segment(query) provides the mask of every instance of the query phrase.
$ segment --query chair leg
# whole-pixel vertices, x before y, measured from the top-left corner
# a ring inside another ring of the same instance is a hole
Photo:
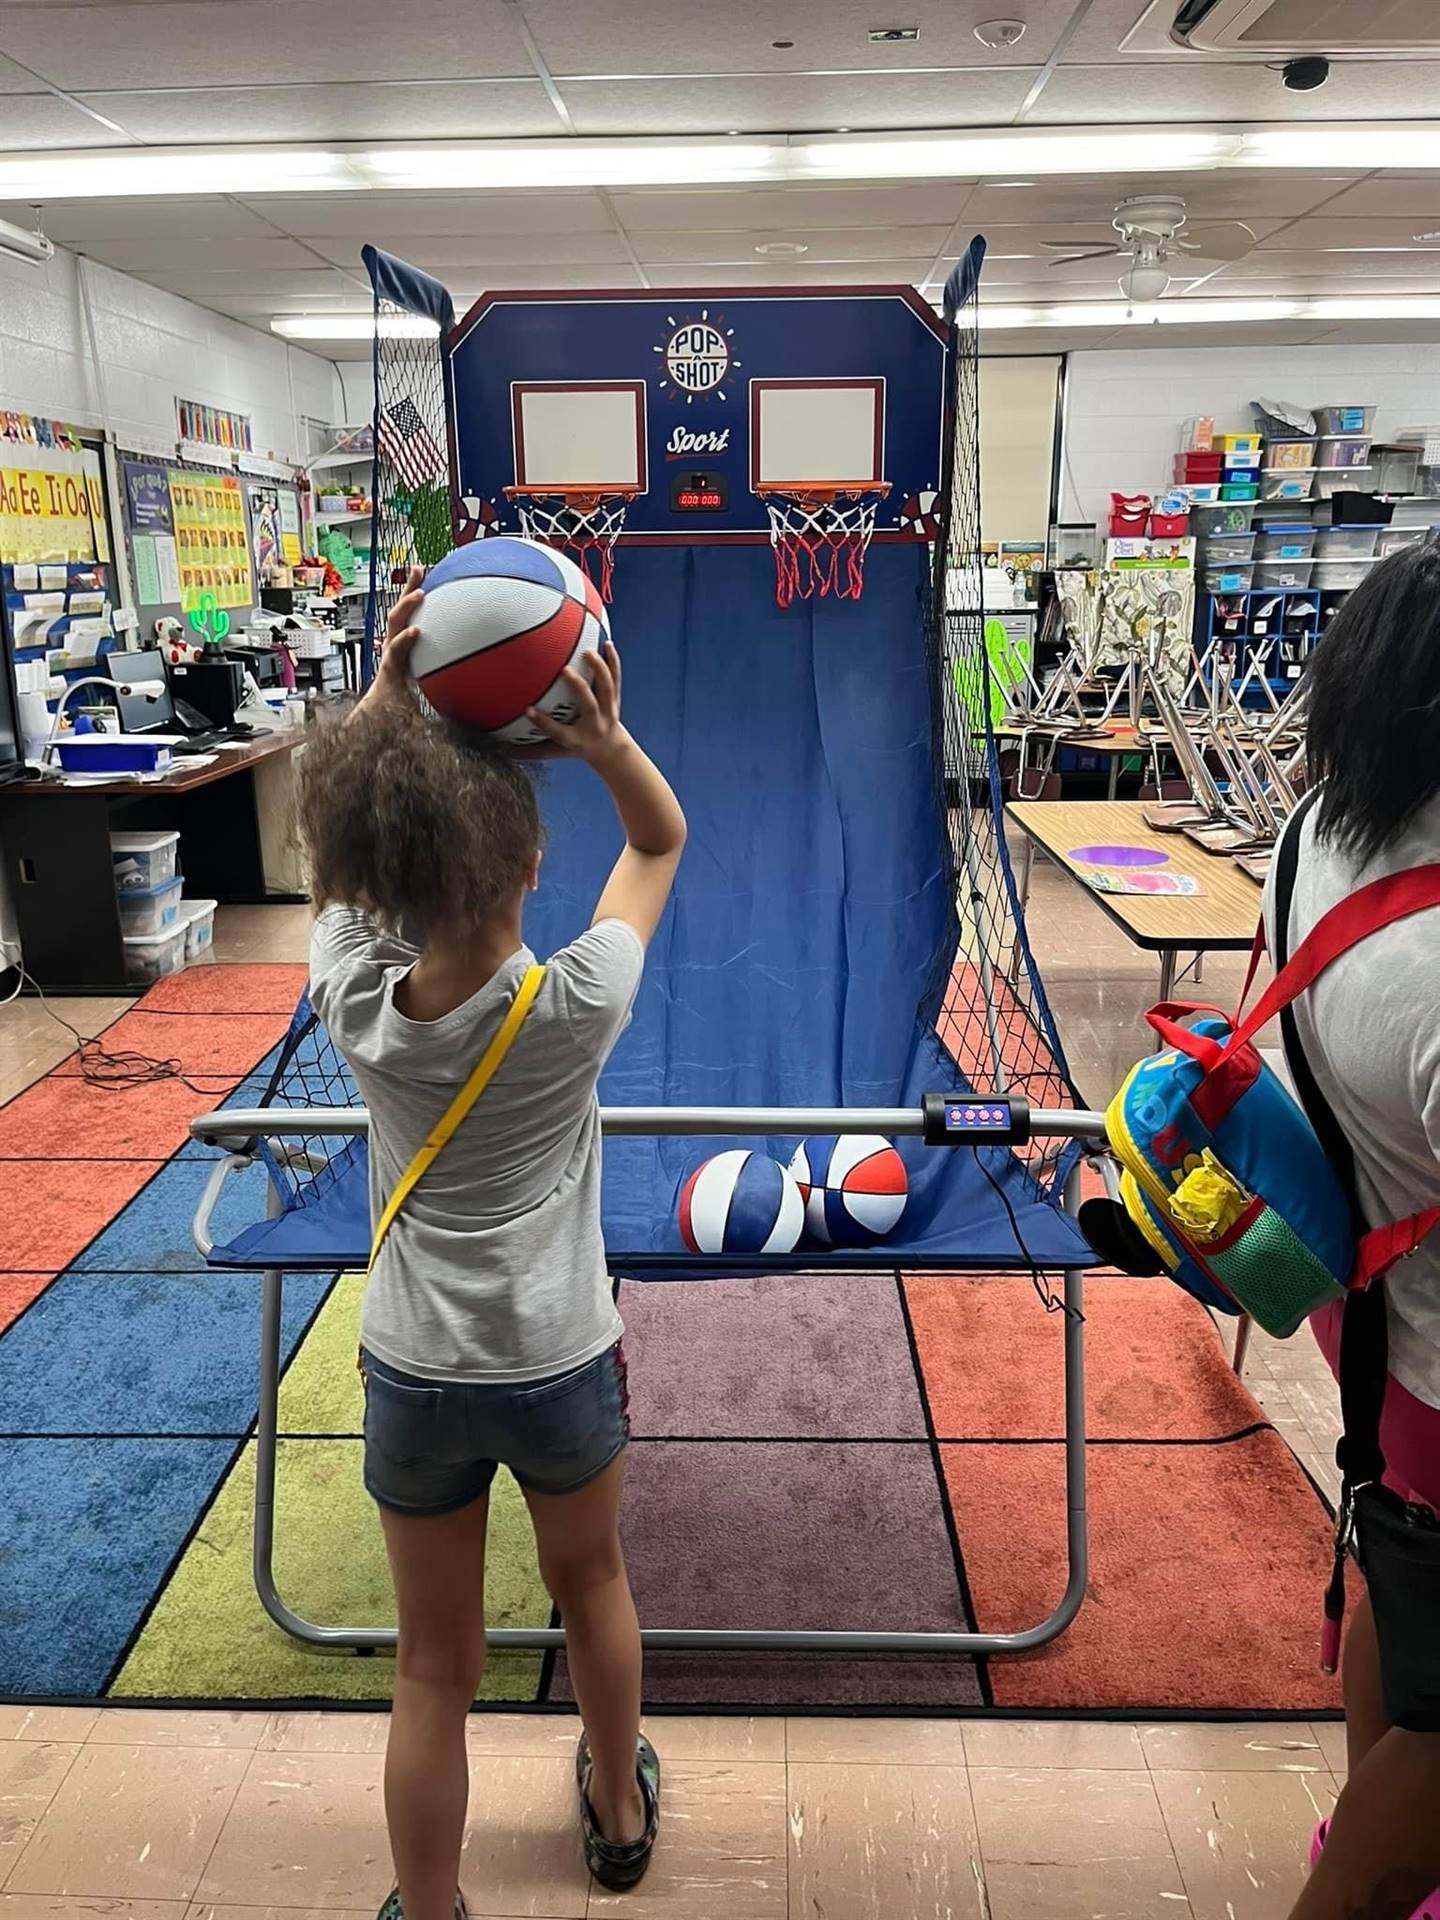
[[[1253,1323],[1249,1314],[1242,1314],[1237,1321],[1232,1361],[1234,1373],[1238,1376],[1242,1376]]]

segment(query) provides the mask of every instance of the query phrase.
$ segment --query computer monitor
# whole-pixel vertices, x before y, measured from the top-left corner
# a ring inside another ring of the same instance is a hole
[[[117,691],[115,703],[119,713],[122,728],[126,733],[177,732],[176,715],[163,653],[157,649],[130,651],[112,651],[100,657],[96,664],[120,685],[129,685],[133,690],[127,693]]]

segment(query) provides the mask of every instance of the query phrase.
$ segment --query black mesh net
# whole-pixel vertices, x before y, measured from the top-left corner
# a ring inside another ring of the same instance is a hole
[[[454,318],[447,292],[425,275],[367,247],[365,257],[374,290],[375,342],[375,383],[372,554],[366,633],[370,657],[411,566],[430,567],[455,545],[449,465],[444,337]]]
[[[1035,1108],[1079,1106],[1029,943],[1006,840],[995,725],[1005,710],[1003,684],[991,656],[982,597],[978,367],[978,287],[985,242],[975,240],[946,287],[946,316],[952,328],[951,411],[946,474],[942,483],[927,633],[939,762],[943,770],[955,871],[958,942],[943,988],[936,1029],[943,1044],[974,1091],[1020,1094]],[[1036,1141],[1021,1154],[1041,1177],[1053,1143]]]
[[[363,1105],[349,1070],[305,994],[301,997],[260,1106],[332,1109]],[[256,1140],[256,1150],[266,1167],[286,1212],[311,1204],[366,1151],[362,1138],[315,1134]]]

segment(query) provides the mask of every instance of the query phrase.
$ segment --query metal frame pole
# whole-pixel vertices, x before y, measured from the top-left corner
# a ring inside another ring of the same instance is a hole
[[[956,1632],[642,1629],[642,1644],[649,1650],[774,1651],[838,1654],[990,1655],[1030,1652],[1053,1641],[1074,1619],[1084,1599],[1088,1576],[1083,1268],[1064,1273],[1064,1334],[1066,1527],[1068,1568],[1065,1590],[1056,1609],[1033,1627],[1009,1633]],[[263,1276],[253,1555],[256,1592],[267,1615],[292,1638],[319,1652],[350,1653],[394,1650],[397,1636],[393,1627],[324,1627],[297,1614],[279,1593],[274,1570],[276,1469],[278,1449],[278,1406],[281,1369],[283,1274],[267,1269]],[[489,1628],[486,1642],[497,1650],[543,1650],[564,1646],[562,1628]],[[1073,1216],[1080,1202],[1080,1170],[1078,1164],[1065,1184],[1064,1206]],[[1084,1119],[1093,1138],[1098,1115],[1064,1115],[1065,1120]],[[279,1205],[272,1189],[267,1212]]]

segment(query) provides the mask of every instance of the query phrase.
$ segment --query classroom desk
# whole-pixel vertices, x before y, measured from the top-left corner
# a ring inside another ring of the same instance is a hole
[[[303,731],[286,729],[221,751],[212,763],[196,767],[181,760],[162,782],[129,779],[73,784],[47,778],[0,788],[0,843],[26,971],[49,992],[135,992],[126,982],[109,838],[112,831],[175,828],[181,832],[180,861],[188,895],[228,903],[290,900],[302,897],[267,887],[259,784],[270,767],[304,742]]]
[[[1034,848],[1037,844],[1136,947],[1160,955],[1160,1001],[1172,998],[1178,954],[1214,951],[1249,952],[1253,941],[1263,891],[1227,857],[1209,853],[1181,834],[1157,834],[1143,824],[1141,803],[1129,801],[1062,802],[1018,801],[1007,804],[1006,815],[1026,835],[1020,887],[1022,904],[1027,897]],[[1146,847],[1165,853],[1173,871],[1195,874],[1205,890],[1199,895],[1165,897],[1103,894],[1087,882],[1088,868],[1069,859],[1070,850],[1107,845]]]

